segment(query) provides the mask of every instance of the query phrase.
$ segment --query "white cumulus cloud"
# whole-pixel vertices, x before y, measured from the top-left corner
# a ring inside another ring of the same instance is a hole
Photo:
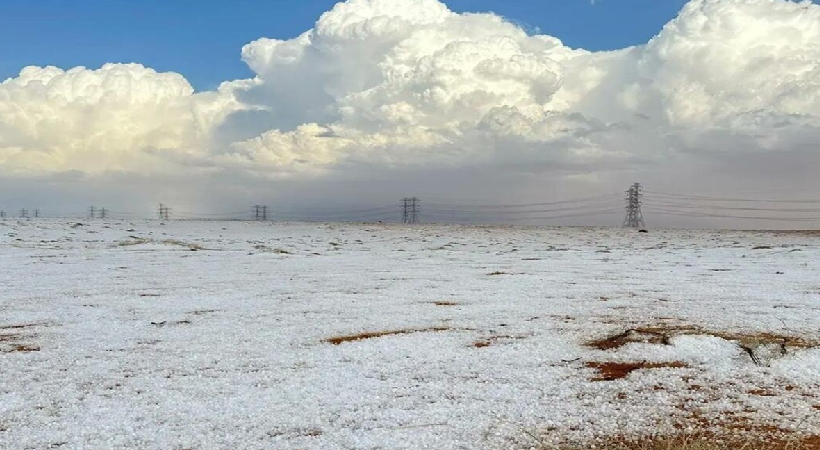
[[[211,129],[237,106],[230,95],[218,92],[194,94],[193,89],[184,77],[175,73],[159,73],[137,64],[107,64],[96,70],[77,67],[66,71],[53,67],[25,67],[19,75],[0,84],[0,165],[7,173],[36,174],[69,171],[80,171],[93,174],[167,169],[169,161],[182,155],[205,152]]]
[[[719,174],[729,155],[749,161],[769,151],[814,156],[808,146],[820,140],[820,7],[808,1],[768,0],[693,0],[647,44],[604,53],[569,48],[553,36],[532,34],[494,14],[457,14],[437,0],[347,0],[321,16],[313,28],[290,40],[261,38],[244,46],[240,55],[256,75],[251,79],[225,82],[218,91],[195,93],[183,75],[157,72],[137,64],[108,64],[99,69],[24,68],[19,75],[0,84],[0,169],[20,176],[76,171],[91,175],[115,172],[164,173],[182,167],[273,179],[308,179],[369,170],[477,167],[600,180],[621,173],[657,172],[662,180],[707,163]]]

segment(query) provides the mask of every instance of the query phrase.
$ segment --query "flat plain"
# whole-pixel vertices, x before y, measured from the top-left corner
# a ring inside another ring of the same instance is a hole
[[[0,222],[0,448],[17,449],[422,449],[526,449],[569,443],[589,444],[606,437],[688,432],[765,435],[777,439],[820,433],[820,232],[653,230],[646,234],[624,229],[194,221],[42,220]]]

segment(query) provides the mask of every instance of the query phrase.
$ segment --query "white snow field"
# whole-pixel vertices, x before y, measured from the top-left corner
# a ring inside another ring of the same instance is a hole
[[[649,231],[594,228],[535,228],[359,224],[290,224],[251,222],[123,221],[0,220],[0,449],[522,449],[565,440],[580,441],[598,436],[663,432],[733,420],[742,427],[811,434],[820,431],[820,261],[820,232]],[[635,363],[632,373],[610,373],[610,362]],[[593,348],[588,342],[622,334]]]

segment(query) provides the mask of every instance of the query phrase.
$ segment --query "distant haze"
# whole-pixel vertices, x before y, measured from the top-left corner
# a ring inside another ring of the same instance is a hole
[[[647,201],[658,203],[645,215],[652,226],[771,228],[820,226],[820,149],[820,6],[807,1],[765,0],[692,0],[647,44],[615,51],[597,52],[568,48],[556,36],[534,35],[496,14],[457,14],[437,0],[347,0],[321,16],[313,28],[289,40],[261,38],[241,48],[241,57],[255,75],[252,79],[226,80],[217,90],[196,92],[183,74],[159,72],[139,64],[109,64],[96,68],[27,67],[0,85],[0,208],[12,216],[21,208],[38,208],[53,215],[81,215],[89,205],[102,205],[131,217],[152,214],[159,201],[191,216],[250,211],[253,204],[266,204],[295,218],[382,218],[345,212],[396,205],[401,197],[418,196],[424,204],[442,204],[430,217],[445,221],[496,218],[518,223],[620,225],[623,193],[633,181],[645,184]],[[494,210],[458,215],[456,205],[531,204],[611,195],[589,207],[587,216],[546,219]],[[803,203],[707,203],[721,198],[807,200]],[[720,205],[717,210],[698,209],[704,205]],[[760,221],[759,216],[787,219]]]

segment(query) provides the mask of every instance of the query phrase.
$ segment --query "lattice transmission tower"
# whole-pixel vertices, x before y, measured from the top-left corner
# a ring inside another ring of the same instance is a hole
[[[254,205],[254,209],[255,219],[257,221],[267,221],[268,219],[268,206],[266,205]]]
[[[642,192],[642,187],[640,183],[634,183],[626,193],[626,216],[623,225],[624,227],[635,228],[645,228],[645,225],[641,208],[643,195]]]
[[[170,220],[170,215],[171,209],[164,204],[160,202],[158,209],[158,218],[161,220]]]
[[[420,207],[420,200],[414,196],[410,198],[403,198],[401,202],[403,210],[403,223],[407,224],[409,223],[413,224],[418,223],[418,215]]]

